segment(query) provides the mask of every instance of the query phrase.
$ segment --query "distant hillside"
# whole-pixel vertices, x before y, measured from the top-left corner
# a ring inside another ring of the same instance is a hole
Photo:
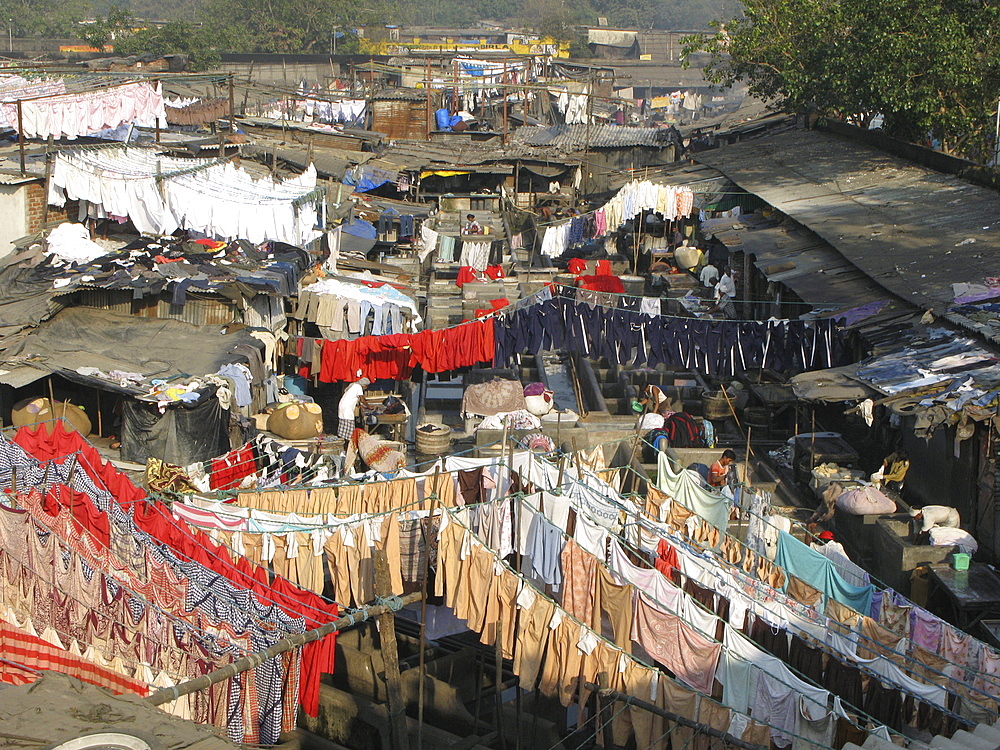
[[[609,24],[634,28],[687,29],[707,28],[711,21],[731,17],[739,12],[740,0],[576,0],[565,20],[571,23],[596,24],[598,17],[608,18]],[[472,24],[483,18],[514,23],[528,24],[540,15],[540,7],[548,3],[530,0],[520,3],[507,0],[422,0],[410,1],[400,0],[390,17],[394,23],[412,23],[447,26]],[[99,0],[91,3],[96,14],[103,17],[111,6],[118,5],[128,9],[135,17],[156,21],[183,21],[192,23],[200,20],[201,0]],[[563,2],[558,4],[568,10]]]

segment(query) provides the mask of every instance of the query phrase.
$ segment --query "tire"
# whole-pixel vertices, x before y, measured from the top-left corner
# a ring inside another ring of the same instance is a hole
[[[891,412],[899,416],[910,416],[920,409],[919,404],[923,397],[911,397],[897,400],[890,403],[889,408]]]

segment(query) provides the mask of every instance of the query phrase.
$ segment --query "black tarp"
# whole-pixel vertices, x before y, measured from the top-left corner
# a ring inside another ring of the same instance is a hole
[[[221,455],[230,449],[228,433],[229,411],[222,409],[213,386],[199,390],[201,397],[195,404],[172,403],[161,416],[157,404],[133,399],[125,399],[123,403],[121,438],[121,459],[137,463],[145,463],[150,456],[182,467]]]

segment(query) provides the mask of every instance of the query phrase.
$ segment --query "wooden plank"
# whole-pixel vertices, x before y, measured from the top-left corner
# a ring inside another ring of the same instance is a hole
[[[393,612],[378,615],[377,621],[380,637],[382,657],[384,661],[390,731],[393,750],[409,750],[409,744],[406,723],[405,706],[402,695],[399,666],[398,651]],[[384,550],[375,550],[373,556],[375,571],[375,590],[377,595],[381,597],[393,596],[393,592],[391,587],[388,560]]]

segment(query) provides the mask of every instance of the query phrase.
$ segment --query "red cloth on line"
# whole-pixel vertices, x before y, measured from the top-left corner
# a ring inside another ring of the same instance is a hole
[[[478,277],[473,267],[469,266],[461,266],[456,279],[456,285],[460,288],[467,283],[478,281]]]
[[[574,258],[569,261],[567,268],[568,272],[577,276],[587,270],[587,261],[581,258]]]
[[[615,276],[597,275],[581,276],[578,278],[583,282],[581,288],[585,290],[615,293],[621,294],[625,292],[624,287],[619,277]]]
[[[304,617],[307,630],[338,619],[339,607],[314,593],[282,579],[276,579],[272,584],[267,570],[241,556],[234,562],[228,549],[217,544],[205,533],[174,517],[166,505],[146,499],[146,494],[108,462],[104,462],[96,451],[75,431],[67,432],[61,423],[56,423],[51,437],[44,429],[20,428],[14,440],[37,459],[57,458],[61,462],[78,459],[79,465],[100,487],[102,483],[121,504],[126,497],[134,503],[132,510],[136,526],[183,557],[196,561],[240,587],[251,590],[263,604],[272,603],[293,617]],[[329,635],[314,648],[304,648],[300,697],[304,708],[308,707],[314,714],[318,709],[319,675],[323,672],[333,672],[334,635]],[[64,451],[75,454],[68,457]]]
[[[673,571],[680,568],[678,555],[674,547],[670,543],[663,539],[658,542],[657,551],[657,556],[654,562],[655,568],[665,575],[669,580],[673,580]]]
[[[13,441],[35,458],[42,461],[56,459],[59,464],[70,463],[75,459],[79,467],[84,469],[87,474],[105,486],[121,504],[126,505],[143,500],[147,494],[137,487],[123,474],[101,456],[95,448],[84,440],[76,430],[67,430],[63,423],[54,423],[54,428],[51,435],[44,425],[21,427],[15,435]]]
[[[46,512],[53,516],[58,515],[60,508],[65,507],[69,509],[76,524],[82,529],[88,532],[105,547],[110,547],[110,522],[108,516],[95,507],[90,497],[63,484],[57,484],[49,488],[48,492],[42,501],[42,506]]]
[[[600,260],[596,262],[595,274],[599,276],[612,276],[613,274],[611,267],[610,261],[606,260]]]
[[[352,382],[361,377],[366,377],[373,381],[382,379],[397,380],[407,380],[412,376],[413,356],[410,350],[412,334],[392,334],[380,336],[366,336],[351,340],[324,341],[321,352],[319,381],[327,383],[342,381]]]
[[[63,673],[87,683],[108,689],[117,694],[127,693],[143,696],[149,695],[149,687],[141,682],[127,677],[60,648],[5,621],[0,620],[0,657],[33,670],[48,670]],[[5,662],[0,662],[0,682],[17,685],[35,682],[39,675]]]
[[[502,266],[498,265],[487,266],[484,273],[489,279],[495,280],[505,278],[505,274]]]
[[[243,446],[211,461],[210,470],[210,488],[214,490],[225,490],[234,488],[239,486],[243,479],[255,473],[257,467],[253,449],[248,446]]]
[[[501,298],[499,299],[495,299],[490,302],[491,308],[476,309],[475,316],[478,318],[489,314],[510,304],[508,298]]]
[[[342,381],[352,382],[361,377],[372,379],[406,380],[411,377],[413,367],[419,366],[427,373],[444,372],[481,363],[492,364],[494,357],[494,323],[492,319],[464,323],[451,328],[426,330],[413,334],[398,334],[362,337],[352,340],[325,341],[322,347],[320,381],[326,383]],[[494,300],[497,309],[503,306]]]

